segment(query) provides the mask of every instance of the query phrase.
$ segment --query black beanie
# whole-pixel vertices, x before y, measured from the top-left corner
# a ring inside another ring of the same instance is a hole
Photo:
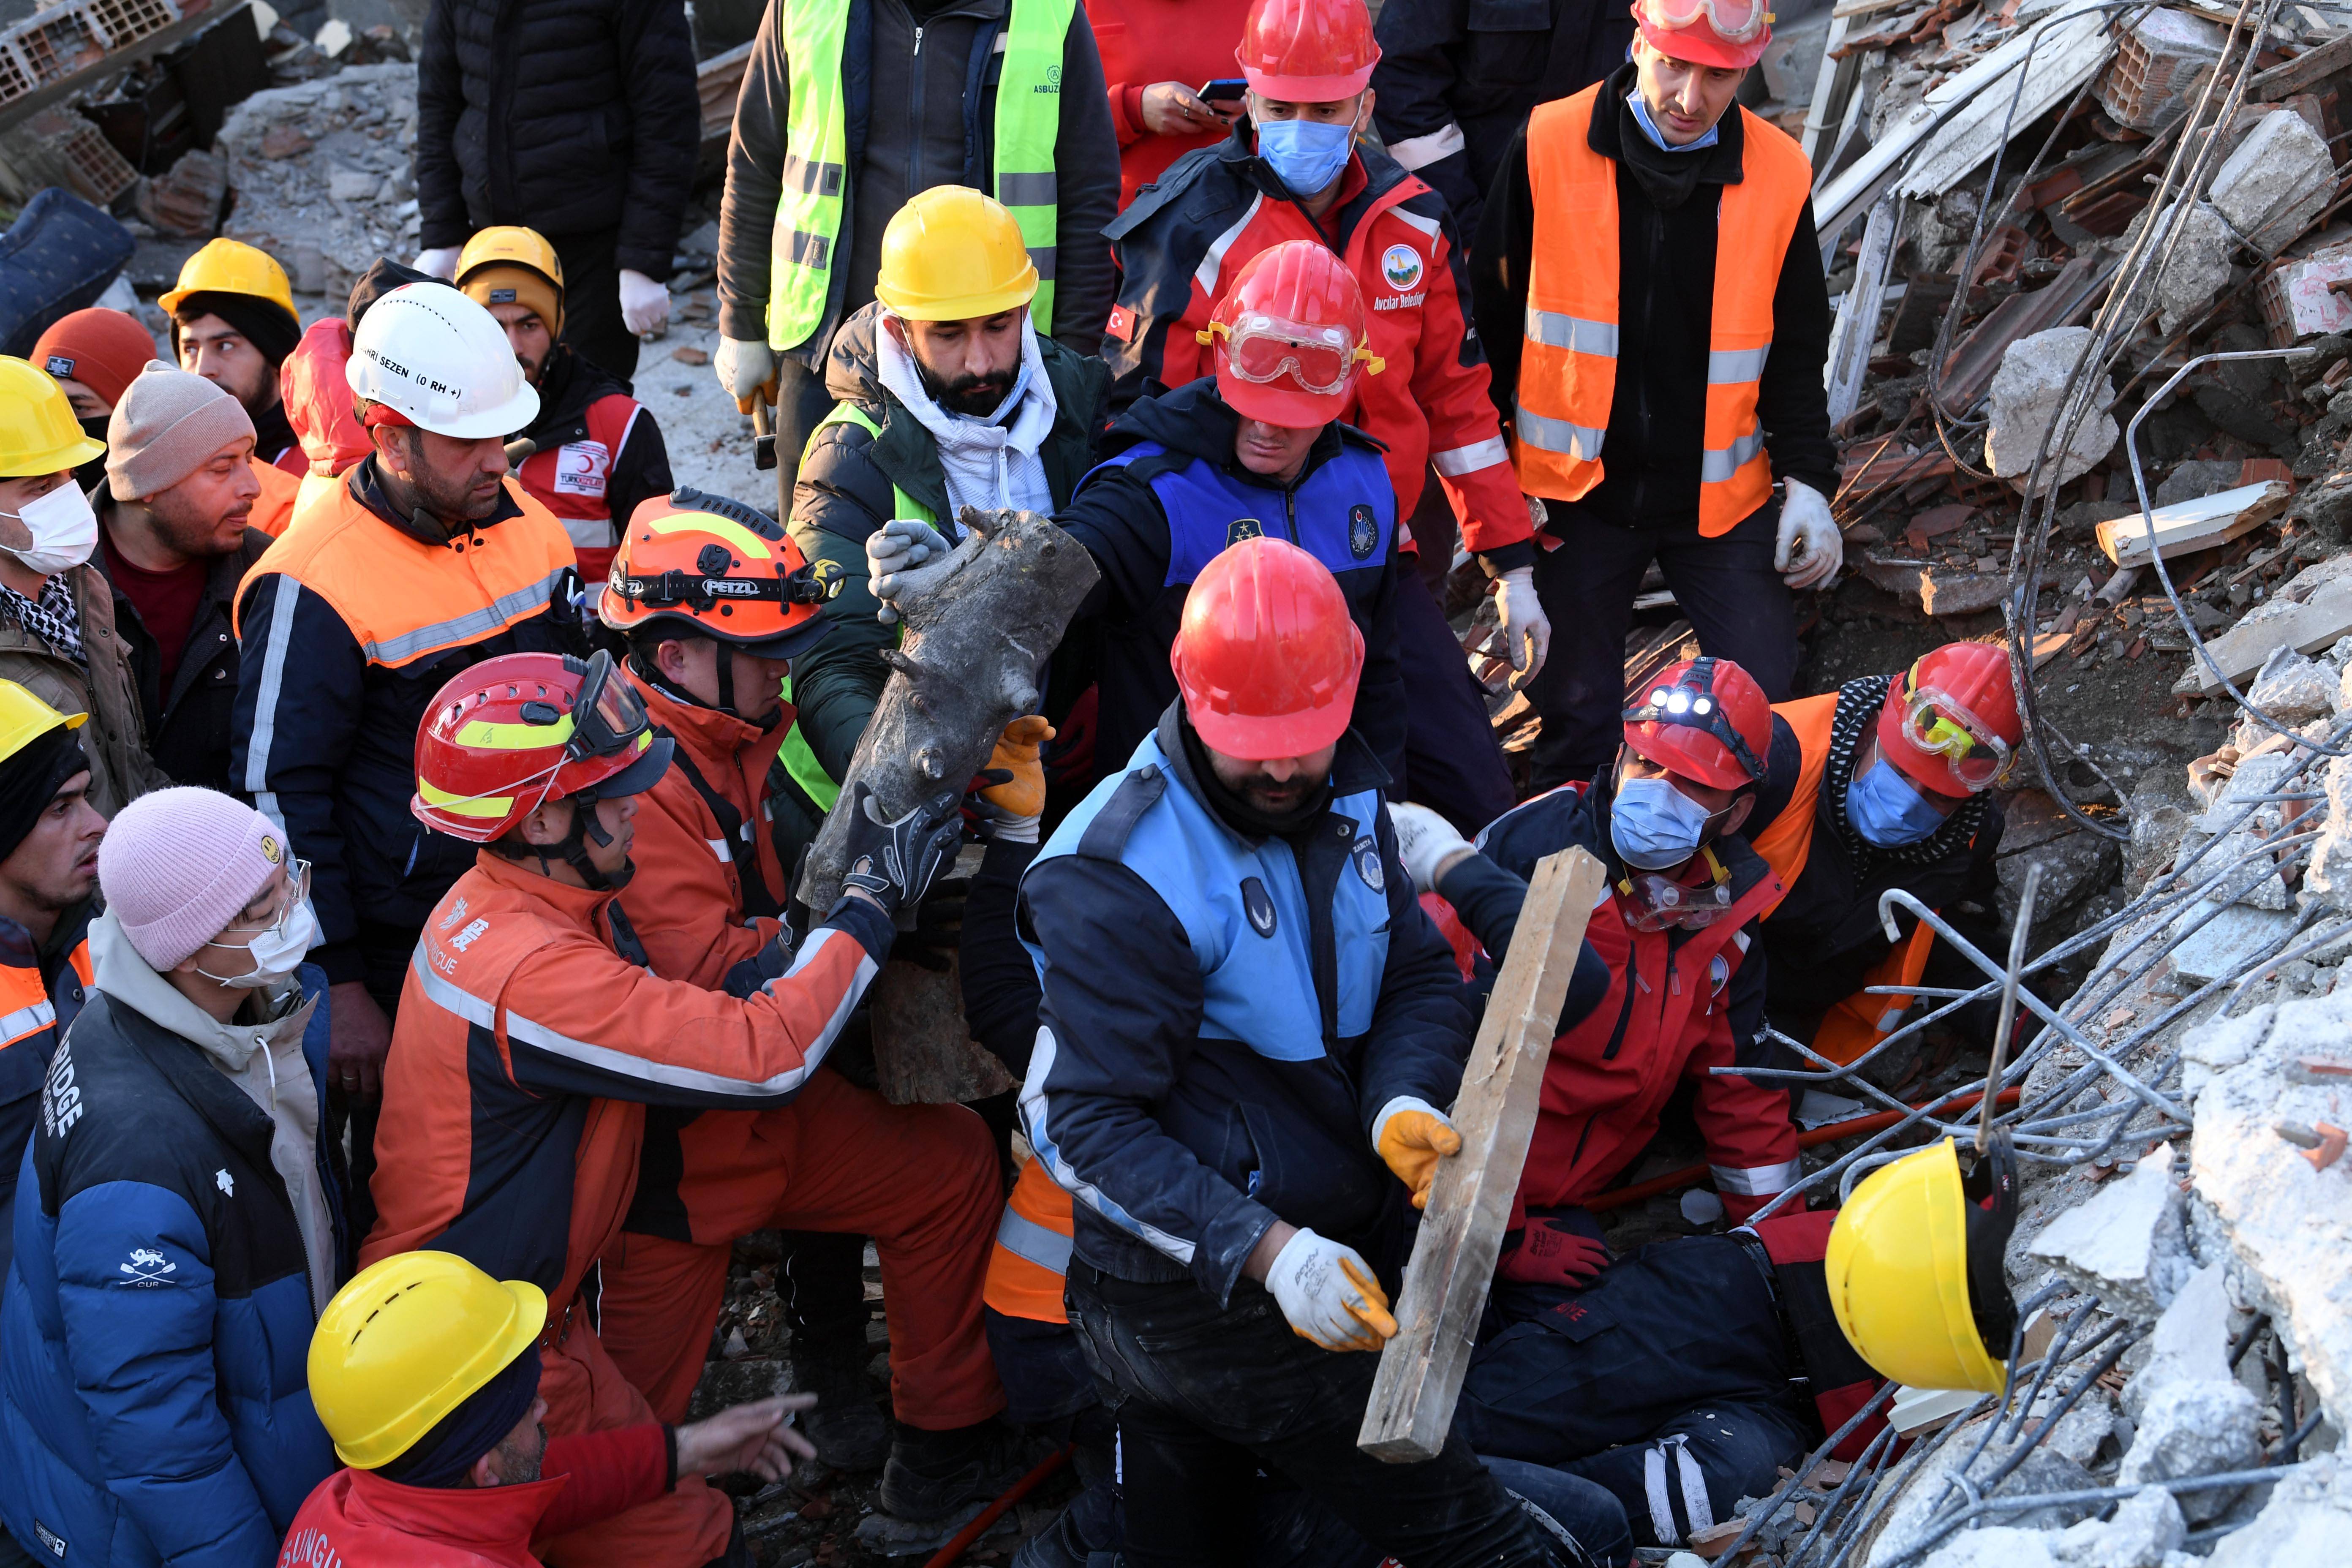
[[[45,810],[68,779],[90,767],[75,731],[61,725],[40,733],[16,752],[0,761],[0,860],[14,853],[37,825]]]
[[[492,1451],[529,1413],[538,1392],[542,1364],[537,1343],[529,1345],[488,1382],[475,1391],[400,1455],[376,1469],[376,1474],[402,1485],[451,1488],[463,1481],[476,1461]]]
[[[255,295],[221,291],[203,291],[183,297],[173,313],[172,342],[175,357],[179,351],[180,328],[206,315],[217,316],[252,342],[275,370],[299,343],[301,331],[299,319],[273,301]]]

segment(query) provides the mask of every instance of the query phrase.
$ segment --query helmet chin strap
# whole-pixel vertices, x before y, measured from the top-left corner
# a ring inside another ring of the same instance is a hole
[[[607,876],[590,858],[587,844],[591,837],[600,848],[611,846],[613,836],[604,829],[595,812],[596,796],[584,794],[570,796],[574,807],[572,822],[563,837],[552,845],[531,847],[544,875],[551,875],[551,853],[557,856],[582,878],[592,891],[614,892],[625,887],[635,876],[635,862],[626,860],[618,873]]]

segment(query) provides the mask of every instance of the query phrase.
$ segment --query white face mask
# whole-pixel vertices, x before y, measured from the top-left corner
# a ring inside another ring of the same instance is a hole
[[[0,511],[0,517],[13,517],[22,523],[32,538],[28,548],[6,551],[30,569],[46,576],[87,562],[99,539],[99,522],[85,495],[70,481],[26,503],[16,512]]]
[[[223,977],[199,968],[197,973],[224,985],[239,988],[263,988],[278,983],[296,970],[318,938],[318,926],[307,899],[290,910],[285,918],[247,943],[217,942],[211,944],[225,949],[248,951],[254,966],[247,973]]]

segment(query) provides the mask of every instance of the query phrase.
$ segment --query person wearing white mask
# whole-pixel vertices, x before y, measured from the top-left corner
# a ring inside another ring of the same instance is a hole
[[[133,675],[114,626],[111,588],[88,563],[99,542],[99,523],[89,500],[75,482],[74,469],[108,450],[83,432],[59,384],[28,361],[0,355],[0,678],[19,683],[61,713],[90,715],[81,737],[91,762],[90,805],[110,818],[143,792],[168,783],[149,756]]]
[[[304,864],[292,858],[283,832],[254,808],[215,791],[177,786],[142,796],[115,819],[99,849],[99,882],[108,906],[90,929],[93,990],[50,1063],[17,1209],[16,1281],[0,1310],[12,1459],[0,1477],[0,1512],[19,1545],[55,1559],[75,1550],[101,1560],[228,1564],[269,1562],[304,1497],[338,1465],[310,1397],[299,1354],[346,1270],[333,1151],[322,1137],[327,1029],[294,973],[314,938]]]

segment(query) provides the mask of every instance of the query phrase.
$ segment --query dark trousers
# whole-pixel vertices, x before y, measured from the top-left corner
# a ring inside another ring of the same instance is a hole
[[[640,340],[625,327],[619,300],[615,255],[616,229],[584,235],[548,237],[564,271],[564,322],[561,339],[581,354],[625,382],[632,382],[639,358]]]
[[[869,1353],[865,1332],[870,1312],[864,1295],[863,1259],[866,1238],[863,1235],[831,1232],[787,1231],[780,1233],[784,1254],[778,1271],[779,1290],[791,1334],[791,1353],[796,1358],[848,1357],[862,1363]]]
[[[1128,1562],[1136,1568],[1218,1568],[1250,1561],[1255,1549],[1254,1519],[1232,1501],[1247,1494],[1261,1466],[1315,1499],[1375,1549],[1418,1568],[1549,1568],[1575,1559],[1550,1540],[1478,1461],[1457,1428],[1437,1458],[1410,1466],[1381,1463],[1355,1446],[1379,1361],[1373,1354],[1326,1352],[1293,1332],[1269,1292],[1244,1280],[1223,1308],[1192,1284],[1140,1284],[1112,1279],[1080,1262],[1073,1265],[1066,1292],[1073,1326],[1120,1426]]]
[[[821,374],[810,370],[797,359],[784,354],[778,359],[778,402],[773,415],[781,517],[789,514],[797,469],[807,445],[817,426],[830,414],[835,403]]]
[[[1553,632],[1549,661],[1528,690],[1542,722],[1533,758],[1533,785],[1538,792],[1571,779],[1589,779],[1612,761],[1622,740],[1626,639],[1638,584],[1654,558],[1705,653],[1740,664],[1774,703],[1788,700],[1798,659],[1792,595],[1772,565],[1780,508],[1771,502],[1720,537],[1701,538],[1696,523],[1627,530],[1571,503],[1551,500],[1549,531],[1563,547],[1538,551],[1533,577]]]
[[[1465,835],[1473,835],[1517,804],[1510,774],[1489,722],[1484,690],[1470,672],[1462,647],[1418,572],[1407,570],[1399,574],[1396,592],[1396,622],[1407,711],[1405,795],[1407,798],[1438,811]]]

